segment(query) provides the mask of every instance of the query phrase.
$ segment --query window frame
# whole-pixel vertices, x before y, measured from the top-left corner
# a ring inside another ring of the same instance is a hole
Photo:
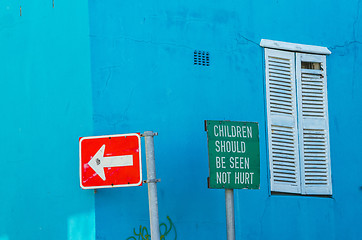
[[[269,168],[270,187],[271,193],[288,193],[302,195],[332,196],[332,184],[329,133],[328,103],[327,88],[327,78],[326,55],[332,54],[326,47],[289,43],[271,40],[261,39],[260,46],[264,47],[265,59],[265,73],[266,95],[267,127],[268,150]],[[296,112],[295,120],[296,128],[294,131],[296,132],[296,139],[293,139],[293,143],[297,145],[295,150],[297,158],[295,171],[297,180],[296,181],[298,186],[275,184],[275,181],[273,177],[276,170],[273,166],[274,158],[272,155],[272,129],[271,131],[273,121],[271,116],[269,84],[270,84],[269,70],[270,66],[267,57],[269,53],[268,51],[274,51],[279,54],[285,53],[286,54],[293,55],[293,68],[290,70],[293,75],[291,81],[294,81],[294,99],[295,103],[293,111]],[[323,111],[325,112],[324,120],[326,123],[324,127],[326,148],[326,156],[327,184],[320,187],[319,188],[316,182],[315,185],[308,185],[305,178],[306,174],[304,167],[307,161],[304,155],[303,147],[305,143],[302,136],[304,135],[302,123],[304,118],[302,111],[302,100],[301,93],[302,89],[301,82],[302,74],[301,63],[303,58],[311,62],[320,62],[324,69],[322,69],[324,74],[323,79],[323,87],[325,99],[323,99],[324,107]]]

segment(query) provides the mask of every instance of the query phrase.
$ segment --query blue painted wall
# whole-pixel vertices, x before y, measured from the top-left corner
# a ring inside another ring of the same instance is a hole
[[[160,221],[173,228],[167,239],[198,239],[226,239],[224,191],[207,189],[208,164],[204,119],[250,121],[259,122],[261,159],[261,187],[259,191],[235,190],[235,198],[237,239],[361,239],[360,220],[362,213],[362,177],[361,173],[362,161],[359,152],[362,130],[362,92],[360,67],[362,62],[362,14],[360,1],[304,1],[299,3],[284,0],[266,1],[179,1],[126,1],[107,0],[55,1],[55,9],[49,1],[5,1],[0,4],[0,79],[1,83],[0,108],[3,112],[0,121],[2,158],[1,163],[0,240],[27,239],[128,239],[140,226],[149,227],[147,187],[108,189],[98,190],[94,197],[93,191],[79,189],[78,162],[78,136],[138,132],[152,130],[160,133],[155,139],[157,176],[163,180],[158,186]],[[258,45],[262,38],[328,47],[332,52],[327,61],[333,192],[333,198],[270,195],[269,189],[266,132],[263,49]],[[210,52],[210,67],[193,66],[193,50],[204,50]]]
[[[39,239],[95,239],[94,194],[88,191],[82,191],[79,186],[78,161],[78,137],[93,134],[92,111],[88,10],[88,2],[83,0],[79,1],[54,1],[55,5],[52,9],[52,1],[15,1],[5,0],[0,3],[0,81],[1,85],[0,104],[1,113],[0,126],[1,165],[0,170],[0,236],[0,240]],[[22,16],[20,16],[20,4],[22,9]]]
[[[207,189],[208,165],[206,139],[203,123],[205,119],[221,120],[258,121],[260,129],[261,164],[261,187],[259,191],[235,190],[237,239],[361,239],[360,223],[362,212],[362,184],[360,148],[362,130],[361,111],[362,95],[360,66],[362,62],[361,38],[362,28],[361,3],[357,1],[308,1],[299,2],[283,0],[233,1],[144,1],[90,0],[89,4],[94,118],[95,134],[115,134],[151,130],[160,132],[155,139],[157,175],[163,180],[158,186],[160,221],[167,223],[166,216],[170,216],[177,230],[177,239],[226,239],[224,191]],[[268,160],[267,156],[263,50],[258,44],[262,38],[328,47],[333,53],[327,57],[329,108],[333,188],[333,198],[270,195],[268,176]],[[96,225],[97,239],[127,239],[139,225],[148,226],[147,186],[137,188],[100,190],[96,195]],[[210,51],[210,67],[193,66],[193,50]],[[175,239],[170,234],[167,239]]]

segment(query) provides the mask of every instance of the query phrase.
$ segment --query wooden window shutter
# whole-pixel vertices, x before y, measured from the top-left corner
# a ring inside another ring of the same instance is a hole
[[[328,195],[332,195],[330,156],[327,97],[326,70],[326,56],[318,55],[296,53],[296,73],[297,81],[298,115],[299,142],[301,165],[302,194]]]
[[[270,175],[271,185],[271,191],[294,193],[301,193],[300,182],[299,150],[298,145],[297,117],[295,75],[295,55],[291,52],[275,50],[266,48],[265,51],[266,77],[266,93],[267,103],[269,150]]]

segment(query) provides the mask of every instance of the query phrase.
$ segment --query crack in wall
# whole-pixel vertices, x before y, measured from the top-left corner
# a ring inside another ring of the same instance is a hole
[[[126,36],[111,37],[107,37],[95,35],[90,35],[91,38],[108,38],[116,40],[126,40],[135,42],[140,43],[148,44],[153,45],[164,45],[176,47],[185,48],[194,50],[194,47],[191,47],[187,45],[180,44],[169,42],[157,42],[149,40],[138,39]]]
[[[237,43],[240,44],[244,44],[242,43],[241,43],[239,39],[238,38],[243,38],[245,40],[248,42],[249,42],[258,46],[259,47],[260,46],[259,43],[256,42],[246,37],[239,33],[238,36],[237,40],[236,38]]]
[[[350,47],[352,45],[361,45],[362,43],[362,42],[354,40],[354,41],[345,42],[344,44],[340,45],[336,45],[328,47],[329,49],[334,50],[338,49],[339,48],[343,48]]]
[[[356,26],[359,20],[360,9],[361,1],[362,0],[358,0],[357,5],[357,11],[355,19],[353,23],[353,39],[355,40],[357,39],[356,34],[357,34],[356,30]]]
[[[115,40],[123,40],[130,41],[143,44],[158,45],[170,46],[173,47],[190,49],[190,50],[194,51],[195,47],[192,47],[188,45],[175,43],[173,42],[158,42],[150,40],[139,39],[127,36],[120,36],[114,37],[108,36],[90,35],[91,38],[107,38]],[[250,43],[259,47],[260,47],[259,43],[258,43],[243,35],[239,34],[238,34],[236,39],[235,37],[236,44],[237,46],[244,45]],[[232,54],[236,52],[235,51],[239,49],[239,47],[233,47],[235,48],[227,49],[228,50],[222,49],[213,49],[213,52],[217,52],[224,53]],[[244,42],[240,41],[241,38],[245,40],[248,43],[242,43]]]

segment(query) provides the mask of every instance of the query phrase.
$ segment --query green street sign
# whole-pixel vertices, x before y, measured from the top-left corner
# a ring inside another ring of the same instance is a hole
[[[258,123],[252,122],[220,121],[215,121],[205,120],[205,128],[207,132],[209,163],[209,188],[232,189],[260,189],[260,161],[259,138],[259,134]]]

